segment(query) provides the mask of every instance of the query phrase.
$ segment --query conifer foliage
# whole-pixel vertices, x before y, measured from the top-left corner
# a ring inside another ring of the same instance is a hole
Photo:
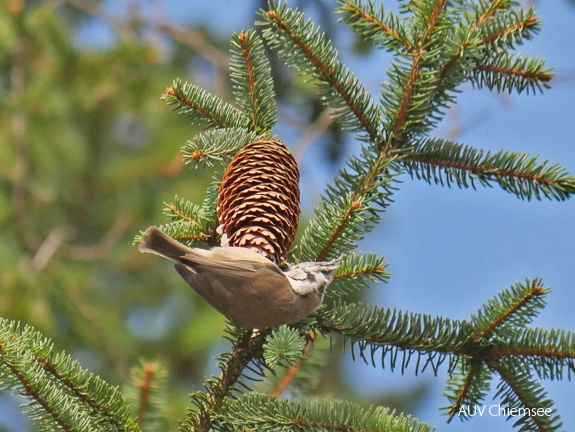
[[[346,254],[324,304],[316,312],[296,325],[254,333],[230,326],[225,329],[231,350],[218,356],[219,375],[205,379],[205,390],[191,394],[191,405],[181,430],[266,430],[427,431],[431,426],[383,407],[362,408],[348,401],[277,399],[285,387],[297,394],[296,374],[303,373],[312,359],[315,344],[337,335],[343,336],[352,356],[377,366],[418,373],[446,368],[450,373],[445,392],[448,403],[445,412],[449,420],[461,414],[461,407],[483,403],[492,382],[502,406],[527,413],[515,423],[519,430],[556,431],[562,423],[542,384],[541,379],[570,379],[575,370],[575,332],[529,327],[544,305],[548,289],[539,278],[518,283],[489,300],[469,320],[457,320],[396,310],[350,301],[350,293],[388,278],[385,259],[374,254],[354,251],[358,242],[376,226],[399,187],[398,176],[404,173],[426,182],[463,187],[497,186],[521,199],[567,200],[575,191],[575,178],[562,167],[526,154],[504,150],[493,153],[462,144],[428,137],[465,83],[495,91],[538,92],[548,87],[552,74],[543,61],[514,51],[539,31],[539,21],[533,9],[522,10],[517,0],[439,0],[401,1],[398,14],[366,0],[339,0],[335,11],[341,20],[362,39],[393,54],[393,60],[383,84],[377,101],[338,57],[337,51],[323,31],[287,2],[271,0],[253,28],[232,36],[230,72],[237,106],[224,101],[193,84],[175,80],[163,98],[190,123],[207,128],[183,147],[184,159],[191,166],[217,165],[216,175],[202,205],[179,198],[165,210],[169,221],[161,229],[181,241],[207,245],[218,244],[216,205],[219,183],[228,162],[247,144],[261,140],[281,140],[271,134],[277,118],[273,83],[264,44],[296,73],[308,79],[343,130],[354,133],[362,146],[326,189],[314,214],[287,261],[324,260]],[[0,382],[33,400],[31,414],[45,429],[78,430],[139,430],[140,423],[130,419],[128,405],[116,390],[84,371],[67,357],[52,353],[52,346],[31,330],[4,322],[0,334]],[[255,393],[250,378],[280,381],[268,394]]]

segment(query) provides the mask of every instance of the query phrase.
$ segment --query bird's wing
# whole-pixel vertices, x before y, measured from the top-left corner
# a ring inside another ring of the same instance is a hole
[[[243,272],[244,275],[254,273],[257,269],[262,267],[262,264],[256,263],[249,261],[233,261],[216,259],[210,258],[195,254],[187,254],[180,258],[180,262],[185,265],[186,265],[199,272],[203,272],[203,271],[215,273],[221,273],[222,271],[242,274]]]
[[[232,278],[236,277],[245,277],[261,270],[267,270],[285,276],[283,272],[277,265],[266,259],[262,262],[257,262],[250,259],[217,259],[212,256],[205,256],[201,253],[197,253],[193,249],[178,260],[183,264],[200,273],[203,272],[215,273],[227,275]]]
[[[221,313],[228,317],[228,310],[234,299],[233,293],[219,280],[209,276],[208,274],[196,273],[186,266],[182,264],[176,263],[175,268],[180,275],[186,282],[193,289],[209,304]]]

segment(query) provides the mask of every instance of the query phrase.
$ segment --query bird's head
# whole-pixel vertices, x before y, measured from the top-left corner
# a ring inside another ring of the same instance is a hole
[[[340,265],[343,257],[343,255],[331,261],[319,262],[303,262],[289,267],[284,273],[290,282],[293,290],[299,295],[304,296],[314,292],[319,292],[322,298],[326,288],[333,279],[333,275]]]

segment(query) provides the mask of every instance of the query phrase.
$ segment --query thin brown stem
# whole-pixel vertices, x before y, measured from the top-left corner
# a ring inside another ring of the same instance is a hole
[[[242,54],[246,70],[247,79],[247,83],[249,90],[249,98],[251,110],[250,111],[251,123],[254,127],[257,123],[257,119],[256,117],[258,114],[257,110],[258,100],[258,96],[255,90],[255,81],[253,69],[253,64],[250,57],[251,49],[250,50],[249,40],[246,33],[243,32],[238,35],[237,39],[242,50]]]
[[[526,408],[531,412],[536,411],[537,407],[530,403],[525,396],[515,381],[515,377],[510,373],[496,361],[491,361],[493,362],[488,363],[488,366],[499,374],[502,380],[506,382],[507,384],[513,391],[522,404]],[[545,425],[536,414],[530,417],[536,425],[539,431],[544,432],[548,430]]]
[[[534,286],[524,297],[510,307],[503,313],[491,322],[490,324],[476,332],[473,336],[473,340],[477,341],[490,333],[496,328],[503,322],[516,313],[520,308],[524,306],[528,303],[536,296],[542,293],[544,289],[542,286]]]
[[[233,126],[222,118],[215,115],[215,113],[210,109],[200,104],[199,101],[186,98],[184,94],[178,92],[176,88],[172,87],[166,88],[166,95],[175,97],[179,101],[189,107],[193,110],[199,112],[206,118],[220,127],[226,128]]]
[[[434,158],[430,158],[414,156],[407,156],[403,159],[406,160],[444,167],[465,171],[468,171],[474,174],[489,176],[516,177],[516,178],[530,180],[538,183],[551,185],[559,187],[559,185],[551,179],[540,176],[519,171],[501,168],[494,168],[493,166],[489,166],[461,163],[450,160],[445,160]]]
[[[530,79],[534,79],[545,82],[549,82],[552,78],[554,76],[547,71],[536,71],[530,72],[523,69],[510,68],[491,65],[485,64],[478,64],[475,68],[479,70],[490,72],[498,73],[510,76],[515,76]]]
[[[132,42],[137,38],[136,33],[132,27],[125,22],[127,21],[118,18],[106,12],[106,10],[102,7],[101,3],[93,0],[66,0],[70,5],[84,12],[101,20],[109,25],[119,35],[123,42],[128,43]]]
[[[97,344],[100,346],[119,376],[124,377],[128,376],[129,368],[120,348],[108,335],[103,323],[102,315],[96,311],[84,297],[84,293],[81,294],[71,287],[64,290],[72,306],[74,306],[87,324]]]
[[[467,375],[464,384],[458,394],[455,402],[450,406],[448,415],[450,419],[457,413],[462,405],[464,400],[468,393],[470,388],[473,381],[474,375],[472,370],[470,370]]]
[[[78,246],[66,245],[64,244],[60,246],[60,254],[68,259],[79,261],[95,261],[105,258],[130,227],[131,219],[128,215],[120,215],[109,229],[94,245],[86,246]]]
[[[575,359],[575,352],[567,352],[561,351],[555,348],[523,348],[501,347],[492,347],[489,352],[490,357],[496,359],[508,356],[530,356],[545,357],[561,359]]]
[[[315,120],[308,125],[302,132],[299,138],[293,146],[293,151],[294,157],[297,161],[301,161],[303,158],[303,154],[308,147],[310,146],[314,139],[328,129],[333,122],[332,117],[334,110],[330,107],[326,107],[318,116]]]
[[[414,47],[401,38],[397,32],[379,20],[374,16],[364,11],[360,8],[354,3],[349,2],[342,6],[353,15],[360,17],[374,26],[380,30],[380,32],[389,35],[393,39],[399,43],[407,52],[412,51]]]
[[[401,132],[405,125],[408,115],[408,110],[415,91],[415,86],[420,75],[423,64],[422,58],[423,54],[419,51],[413,51],[413,57],[412,64],[409,76],[404,88],[402,99],[398,108],[395,124],[392,132],[392,136],[397,143],[403,139]]]
[[[323,261],[327,255],[327,254],[341,234],[344,229],[348,224],[351,220],[353,214],[360,209],[362,205],[359,201],[353,201],[348,209],[344,215],[341,219],[338,225],[333,231],[329,239],[325,243],[323,247],[320,252],[316,258],[317,261]]]
[[[157,370],[156,366],[150,363],[146,363],[143,368],[144,376],[140,382],[136,383],[137,387],[141,390],[137,414],[137,425],[141,427],[143,423],[145,415],[149,405],[149,399],[150,395],[153,385],[153,381],[155,377]]]

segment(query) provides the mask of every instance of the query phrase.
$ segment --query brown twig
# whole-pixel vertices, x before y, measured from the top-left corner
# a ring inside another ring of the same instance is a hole
[[[354,3],[348,2],[342,6],[348,9],[351,15],[359,16],[376,27],[377,27],[380,32],[388,35],[398,43],[403,46],[406,51],[412,51],[413,46],[408,43],[408,41],[400,37],[400,35],[394,30],[379,20],[373,15],[365,12],[359,7]]]
[[[26,274],[32,278],[36,276],[46,267],[50,260],[63,243],[69,230],[63,227],[53,228],[37,250],[30,263],[30,271]]]
[[[299,138],[293,146],[293,152],[295,159],[299,161],[302,160],[303,154],[316,137],[322,134],[333,123],[332,116],[334,114],[334,110],[330,107],[326,107],[315,120],[308,125],[302,132]]]
[[[356,211],[360,210],[362,206],[361,202],[357,201],[353,201],[341,219],[337,227],[333,231],[329,239],[325,243],[323,247],[316,258],[317,261],[321,261],[325,259],[329,251],[340,236],[343,231],[350,221],[353,215]]]
[[[472,383],[475,376],[471,370],[467,373],[464,384],[458,393],[456,400],[450,407],[448,413],[449,419],[451,419],[455,414],[459,412],[459,408],[461,407],[466,396],[467,396]]]
[[[510,373],[503,365],[496,361],[488,362],[488,367],[497,372],[501,378],[513,391],[522,405],[531,411],[536,409],[537,407],[523,392],[516,379],[516,373]],[[531,415],[530,418],[537,426],[537,430],[542,431],[548,430],[543,423],[540,416],[535,415]]]
[[[80,261],[94,261],[105,258],[109,253],[113,247],[121,238],[130,226],[131,218],[125,215],[120,215],[112,226],[100,239],[97,243],[91,246],[74,246],[62,245],[60,249],[60,254],[69,259]]]
[[[155,26],[155,30],[167,35],[176,41],[186,45],[192,48],[196,51],[203,57],[207,59],[219,69],[227,73],[229,65],[229,56],[208,42],[203,34],[199,30],[184,28],[168,22],[162,21]]]
[[[137,425],[141,427],[143,423],[146,411],[149,404],[149,399],[153,384],[153,379],[156,375],[157,369],[155,365],[151,363],[146,363],[143,367],[143,371],[144,375],[143,380],[136,383],[137,387],[141,390],[138,409],[137,414]]]
[[[484,337],[496,328],[503,322],[511,316],[515,314],[519,309],[531,301],[535,297],[541,294],[544,290],[542,286],[537,285],[532,288],[527,294],[516,303],[514,304],[503,313],[495,319],[486,327],[476,332],[473,336],[473,340],[476,341]]]
[[[138,38],[132,26],[126,23],[126,20],[120,19],[106,12],[101,3],[91,0],[64,0],[72,6],[107,23],[117,33],[124,43],[132,42]]]

